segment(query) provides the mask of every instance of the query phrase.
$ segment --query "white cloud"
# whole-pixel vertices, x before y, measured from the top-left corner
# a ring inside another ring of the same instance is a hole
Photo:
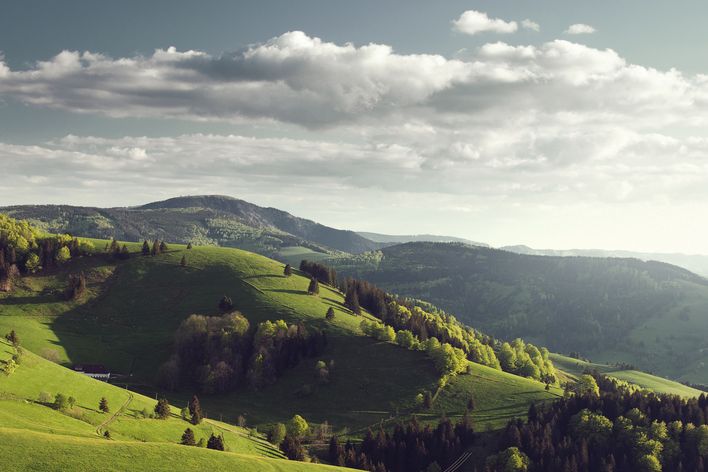
[[[456,31],[467,34],[472,35],[485,32],[500,33],[504,34],[516,32],[518,28],[517,22],[513,21],[508,22],[501,19],[491,18],[486,13],[473,10],[469,10],[462,13],[458,19],[453,21],[453,26]]]
[[[522,27],[525,29],[531,30],[537,32],[541,31],[540,30],[540,25],[536,22],[532,20],[528,19],[524,19],[521,23]]]
[[[573,24],[569,26],[565,32],[567,34],[576,35],[587,34],[591,34],[596,32],[595,28],[591,26],[586,24],[579,23],[577,24]]]

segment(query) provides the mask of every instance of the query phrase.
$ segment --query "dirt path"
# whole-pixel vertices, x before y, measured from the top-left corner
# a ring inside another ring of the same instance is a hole
[[[127,399],[124,403],[113,415],[97,426],[96,431],[97,435],[101,436],[103,434],[104,428],[114,421],[120,414],[124,412],[132,401],[134,397],[131,391],[127,391],[128,395]]]

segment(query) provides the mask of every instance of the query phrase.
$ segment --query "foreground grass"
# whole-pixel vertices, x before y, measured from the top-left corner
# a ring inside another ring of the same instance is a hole
[[[131,442],[73,437],[0,427],[0,455],[2,459],[4,471],[151,471],[199,470],[253,472],[306,472],[348,470],[341,468],[260,457],[242,454],[215,451],[172,444]]]

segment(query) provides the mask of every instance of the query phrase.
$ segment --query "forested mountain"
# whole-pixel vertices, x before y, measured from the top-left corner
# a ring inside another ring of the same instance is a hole
[[[230,197],[213,195],[178,197],[137,207],[119,208],[80,207],[64,205],[26,205],[0,208],[0,213],[5,213],[19,219],[26,219],[49,232],[77,234],[88,237],[107,238],[115,237],[122,240],[132,241],[157,238],[175,242],[217,245],[242,248],[274,257],[284,247],[302,247],[318,252],[332,253],[339,251],[357,253],[378,248],[380,245],[353,232],[328,227],[309,220],[299,218],[278,209],[262,207]]]
[[[704,382],[708,379],[706,339],[696,334],[704,331],[708,322],[708,281],[682,268],[659,262],[648,262],[627,258],[559,257],[523,255],[505,251],[453,243],[408,243],[344,259],[331,260],[340,274],[352,275],[372,282],[391,292],[426,300],[456,315],[463,321],[493,335],[504,338],[524,337],[561,352],[578,351],[606,361],[623,361],[676,378]]]

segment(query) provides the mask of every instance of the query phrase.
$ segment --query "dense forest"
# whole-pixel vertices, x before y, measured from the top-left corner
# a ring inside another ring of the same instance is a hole
[[[316,356],[322,353],[328,341],[324,332],[298,324],[289,325],[281,320],[260,322],[254,330],[247,319],[238,311],[215,316],[191,315],[181,323],[176,333],[174,354],[160,369],[158,381],[163,387],[173,390],[187,386],[201,393],[223,393],[245,385],[256,390],[273,383],[285,369],[295,366],[302,358]]]
[[[515,420],[509,423],[503,434],[501,448],[511,452],[502,457],[491,457],[488,466],[489,471],[504,471],[507,463],[504,458],[512,457],[528,466],[528,471],[569,472],[595,471],[602,472],[676,471],[703,472],[708,462],[708,400],[704,394],[698,398],[684,399],[676,396],[658,395],[640,390],[628,384],[595,375],[589,379],[594,386],[548,405],[530,406],[528,421]]]

